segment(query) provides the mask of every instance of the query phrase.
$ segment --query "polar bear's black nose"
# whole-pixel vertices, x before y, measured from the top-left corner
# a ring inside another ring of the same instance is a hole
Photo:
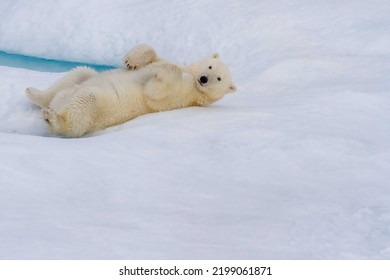
[[[208,82],[208,78],[205,76],[201,76],[199,79],[199,80],[202,84],[206,84]]]

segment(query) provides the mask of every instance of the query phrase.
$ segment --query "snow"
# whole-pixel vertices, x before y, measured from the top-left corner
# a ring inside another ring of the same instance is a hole
[[[390,36],[387,30],[390,25],[390,2],[384,0],[362,1],[306,1],[302,0],[280,1],[143,1],[73,0],[47,1],[3,0],[0,15],[0,51],[70,61],[119,66],[123,54],[137,43],[149,43],[163,57],[187,63],[218,51],[231,69],[239,90],[209,108],[191,108],[143,116],[123,124],[77,139],[68,139],[49,135],[38,110],[23,96],[26,86],[47,87],[62,74],[0,66],[0,259],[390,259],[390,78]]]

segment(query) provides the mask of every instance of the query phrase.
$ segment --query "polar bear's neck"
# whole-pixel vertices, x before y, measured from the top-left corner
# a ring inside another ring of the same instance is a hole
[[[212,99],[204,93],[203,93],[198,90],[196,90],[197,92],[196,106],[208,106],[217,101]]]
[[[188,106],[207,106],[215,102],[217,100],[213,100],[204,93],[199,90],[196,85],[196,79],[191,73],[187,71],[188,72],[184,73],[183,80],[183,89],[182,87],[183,95],[186,99],[187,97],[187,102]]]

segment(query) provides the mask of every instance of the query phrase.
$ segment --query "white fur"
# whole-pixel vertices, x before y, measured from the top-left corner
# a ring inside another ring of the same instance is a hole
[[[186,67],[160,60],[153,49],[146,45],[140,45],[129,52],[123,59],[127,69],[120,69],[99,73],[87,67],[80,67],[71,71],[46,90],[42,91],[32,88],[27,88],[26,93],[31,101],[42,108],[43,116],[47,122],[52,133],[72,137],[78,137],[91,132],[124,122],[147,113],[170,110],[192,106],[206,106],[220,99],[227,93],[236,90],[231,80],[231,75],[225,64],[215,55],[210,58],[199,61]],[[207,83],[202,83],[200,77],[204,82],[207,76]]]

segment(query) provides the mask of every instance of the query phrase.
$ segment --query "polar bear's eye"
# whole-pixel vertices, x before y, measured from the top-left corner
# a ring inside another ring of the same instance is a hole
[[[219,77],[216,78],[218,79],[216,80],[221,81],[221,78]]]
[[[209,69],[212,69],[212,66],[209,66]]]

